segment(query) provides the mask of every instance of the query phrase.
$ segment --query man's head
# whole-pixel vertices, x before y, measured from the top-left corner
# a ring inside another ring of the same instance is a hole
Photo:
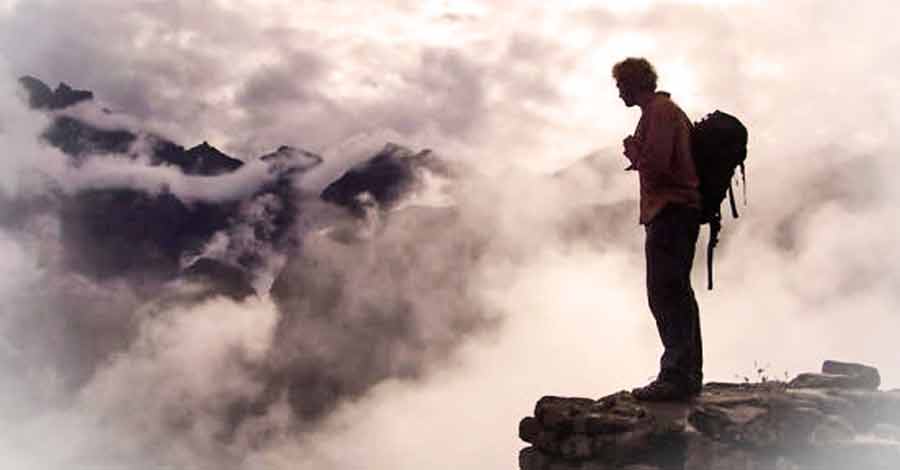
[[[657,75],[655,70],[651,63],[644,58],[629,57],[613,66],[612,70],[612,74],[618,88],[620,97],[628,107],[638,105],[642,96],[652,95],[656,91],[657,83]]]

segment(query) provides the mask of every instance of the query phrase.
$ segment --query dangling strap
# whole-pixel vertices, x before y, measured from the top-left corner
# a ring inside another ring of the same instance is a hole
[[[708,290],[713,290],[713,264],[714,250],[718,242],[718,235],[721,228],[720,217],[718,214],[709,222],[710,234],[707,249],[707,259],[708,281]]]
[[[738,218],[739,216],[736,205],[735,198],[733,192],[733,187],[730,181],[728,191],[729,201],[733,217]]]
[[[741,172],[742,182],[742,189],[743,193],[744,205],[746,208],[747,202],[747,193],[746,180],[745,167],[743,162],[742,161],[739,165],[739,167]]]

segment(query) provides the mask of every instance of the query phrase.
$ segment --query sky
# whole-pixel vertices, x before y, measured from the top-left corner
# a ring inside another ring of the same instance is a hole
[[[645,56],[657,66],[661,87],[695,120],[717,108],[739,116],[750,130],[746,203],[738,220],[727,218],[716,260],[716,290],[704,291],[705,259],[698,249],[694,279],[701,311],[707,379],[719,381],[771,378],[817,370],[826,358],[879,366],[885,388],[900,388],[900,367],[895,361],[900,289],[897,161],[900,126],[900,36],[893,33],[894,2],[872,0],[862,5],[839,0],[625,1],[346,1],[6,0],[0,3],[0,135],[4,150],[0,187],[8,197],[42,193],[49,177],[77,188],[129,184],[149,192],[162,181],[180,181],[184,199],[225,198],[229,191],[195,194],[185,177],[157,171],[118,178],[128,167],[88,168],[76,175],[36,140],[48,117],[25,110],[14,79],[25,74],[94,91],[100,106],[112,110],[118,125],[152,130],[188,147],[206,141],[246,162],[286,144],[321,154],[326,161],[302,183],[314,191],[391,140],[414,149],[431,148],[443,157],[479,169],[457,196],[462,222],[446,231],[399,223],[379,247],[397,255],[399,246],[430,253],[407,262],[410,276],[387,279],[376,263],[401,263],[376,252],[364,267],[342,258],[325,242],[310,243],[312,255],[326,258],[371,294],[383,289],[426,289],[415,279],[457,269],[447,232],[492,240],[482,261],[466,268],[465,289],[497,323],[421,360],[428,365],[416,379],[389,376],[300,433],[278,432],[271,439],[223,444],[215,439],[217,401],[253,392],[259,384],[229,366],[231,348],[241,349],[252,364],[271,350],[279,312],[267,296],[241,304],[222,299],[146,317],[128,285],[95,283],[80,276],[48,277],[41,257],[59,248],[53,218],[35,218],[25,227],[0,229],[3,350],[14,358],[13,329],[28,312],[44,312],[30,337],[35,345],[69,341],[53,315],[89,315],[111,335],[97,339],[99,352],[114,339],[123,318],[141,322],[136,338],[95,362],[95,372],[74,388],[58,384],[60,364],[46,361],[22,374],[4,362],[0,420],[19,424],[0,434],[0,468],[51,468],[74,462],[127,462],[124,468],[155,468],[161,462],[187,468],[232,468],[371,469],[497,469],[516,465],[518,423],[544,394],[598,397],[643,383],[654,374],[660,347],[643,292],[642,228],[637,225],[635,176],[622,171],[621,139],[632,131],[640,114],[620,102],[609,69],[625,56]],[[585,203],[624,204],[635,212],[598,217],[596,224],[609,226],[597,240],[569,240],[552,227],[562,215]],[[90,291],[92,304],[74,313],[32,295],[36,291],[67,292]],[[203,419],[188,432],[170,432],[167,409],[178,400]],[[256,424],[276,430],[290,428],[291,414],[281,403]],[[421,316],[422,338],[445,338],[443,313]],[[553,182],[542,176],[573,166],[576,170]],[[261,178],[252,168],[233,184]],[[581,170],[584,157],[593,158],[590,171]]]

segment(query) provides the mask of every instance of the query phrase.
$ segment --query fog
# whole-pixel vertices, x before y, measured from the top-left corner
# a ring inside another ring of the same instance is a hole
[[[492,469],[514,467],[518,450],[517,423],[543,394],[597,397],[642,384],[655,374],[661,348],[644,296],[643,230],[637,223],[637,179],[625,167],[619,144],[637,122],[637,111],[623,107],[609,73],[613,63],[627,56],[645,56],[657,65],[661,84],[694,120],[717,108],[740,116],[750,131],[746,205],[737,221],[727,215],[716,259],[716,290],[705,291],[705,236],[699,242],[693,279],[701,311],[707,380],[737,381],[790,376],[818,369],[825,358],[861,362],[879,367],[885,389],[900,387],[896,350],[900,272],[896,265],[900,194],[894,181],[900,124],[900,78],[893,61],[900,49],[887,0],[851,8],[842,1],[760,1],[574,2],[393,2],[185,1],[144,2],[24,0],[0,3],[0,138],[4,152],[0,169],[4,220],[0,234],[0,422],[0,467],[25,469],[109,465],[127,468]],[[345,279],[348,289],[329,313],[347,328],[317,318],[317,299],[291,320],[267,292],[240,302],[217,296],[181,301],[196,286],[174,283],[160,299],[129,279],[97,279],[61,268],[66,251],[56,210],[39,202],[48,194],[95,188],[129,188],[153,194],[164,190],[187,202],[233,200],[250,194],[272,176],[255,158],[285,144],[323,154],[325,162],[295,182],[307,198],[352,165],[375,153],[388,141],[435,150],[442,158],[474,168],[452,189],[453,218],[416,208],[378,220],[371,240],[349,246],[318,234],[325,224],[357,224],[303,198],[296,234],[314,271],[297,265],[296,290],[332,287],[329,279]],[[110,157],[75,168],[37,137],[53,117],[27,109],[14,79],[25,74],[94,91],[98,102],[65,112],[111,126],[155,132],[188,147],[205,140],[248,164],[228,177],[204,180],[137,160]],[[311,391],[307,399],[322,406],[315,416],[299,416],[289,393],[267,398],[266,407],[228,434],[229,405],[265,395],[269,377],[292,369],[299,357],[346,389]],[[595,229],[587,235],[561,229],[570,216]],[[607,205],[594,217],[573,214],[589,202]],[[402,329],[393,329],[397,305],[411,306]],[[370,303],[386,323],[367,324]]]

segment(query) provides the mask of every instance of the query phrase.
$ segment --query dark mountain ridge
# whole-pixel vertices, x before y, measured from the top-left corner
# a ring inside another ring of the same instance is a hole
[[[66,97],[67,87],[59,87],[63,97],[46,107],[45,87],[32,78],[22,82],[39,97],[28,100],[38,112],[51,112],[52,120],[42,139],[62,151],[71,166],[79,166],[91,159],[137,157],[138,149],[149,149],[151,164],[176,166],[196,184],[235,184],[225,178],[253,164],[265,164],[269,178],[250,194],[238,200],[185,202],[166,187],[153,193],[137,188],[92,188],[69,194],[57,193],[42,207],[59,221],[62,268],[74,278],[101,285],[123,282],[141,293],[142,312],[158,312],[170,305],[188,307],[216,295],[240,302],[255,296],[260,274],[281,257],[281,266],[266,274],[273,277],[272,299],[280,313],[272,348],[263,364],[245,366],[261,385],[262,393],[229,404],[220,438],[227,441],[249,420],[266,413],[282,397],[288,397],[298,430],[331,412],[344,400],[361,396],[375,384],[392,377],[414,379],[450,352],[467,335],[489,324],[465,288],[469,267],[477,261],[479,238],[448,222],[448,212],[431,212],[427,224],[420,213],[408,210],[395,216],[378,237],[338,240],[298,225],[305,211],[328,207],[326,222],[354,228],[364,223],[357,204],[368,193],[379,210],[388,211],[418,186],[419,170],[444,171],[441,161],[430,151],[416,152],[392,143],[327,186],[321,195],[304,193],[295,180],[322,163],[320,155],[284,145],[250,163],[235,159],[206,142],[187,149],[167,139],[130,129],[104,129],[65,112],[76,100]],[[78,367],[63,366],[69,382],[82,385],[107,358],[129,346],[142,319],[127,303],[120,311],[98,308],[92,291],[66,292],[66,304],[86,305],[76,316],[50,311],[41,319],[64,330],[74,323],[82,326],[68,331],[60,365],[74,357],[88,358]],[[118,340],[98,344],[91,336],[91,317],[105,318]],[[444,250],[442,266],[433,266],[434,250]],[[2,220],[17,221],[28,219],[17,212]],[[433,265],[425,272],[417,272],[412,266]],[[32,205],[20,203],[18,211],[29,211]],[[373,289],[378,282],[386,288]]]
[[[321,194],[322,199],[351,209],[354,213],[361,213],[364,203],[359,198],[363,193],[369,194],[381,207],[390,207],[396,204],[405,194],[414,189],[417,170],[428,166],[434,166],[431,161],[436,160],[431,150],[426,149],[416,153],[402,146],[389,142],[372,158],[350,169],[324,189]]]
[[[231,177],[242,171],[258,179],[254,165],[264,165],[268,177],[244,197],[226,200],[183,200],[167,187],[151,192],[135,187],[83,189],[73,194],[53,193],[49,201],[4,203],[0,224],[11,227],[26,220],[35,207],[59,221],[60,275],[52,274],[44,285],[49,306],[24,323],[14,341],[29,353],[15,357],[22,364],[45,363],[62,374],[75,393],[118,354],[128,354],[139,338],[141,327],[164,315],[191,315],[197,305],[216,296],[247,304],[257,298],[257,289],[266,289],[278,315],[271,341],[261,360],[244,360],[237,355],[233,364],[258,390],[239,395],[225,395],[219,402],[192,408],[191,402],[171,401],[153,417],[177,441],[205,413],[215,415],[222,428],[208,428],[218,442],[227,444],[248,438],[261,442],[280,433],[280,428],[261,427],[265,417],[286,401],[293,413],[285,426],[299,438],[344,403],[365,396],[375,385],[390,379],[417,380],[453,355],[454,350],[471,335],[493,329],[500,321],[481,301],[470,283],[493,243],[490,220],[469,221],[464,205],[404,205],[407,197],[428,186],[427,174],[453,182],[471,169],[449,163],[430,150],[415,151],[390,141],[363,162],[349,168],[317,194],[307,194],[297,182],[323,162],[321,155],[284,145],[254,160],[233,158],[206,142],[188,149],[164,137],[132,129],[101,127],[67,112],[71,105],[92,106],[86,93],[61,84],[55,92],[32,76],[21,79],[33,108],[52,117],[41,138],[61,151],[69,164],[90,170],[87,160],[109,158],[132,158],[177,168],[195,185],[229,185],[246,179]],[[561,224],[565,236],[610,240],[616,233],[599,233],[596,221],[628,218],[629,205],[587,211]],[[43,329],[55,331],[62,345],[47,359]],[[116,303],[118,285],[131,296]],[[503,255],[512,258],[526,245]]]
[[[184,259],[202,251],[214,234],[225,231],[242,221],[241,209],[266,198],[278,200],[276,213],[264,214],[266,220],[257,220],[253,233],[261,243],[283,243],[295,215],[295,191],[289,179],[298,166],[311,167],[307,162],[282,161],[278,168],[270,168],[275,174],[272,183],[264,185],[248,198],[238,201],[196,201],[188,204],[164,189],[158,195],[135,189],[87,189],[68,196],[60,195],[61,232],[64,245],[73,248],[65,250],[66,265],[78,272],[101,278],[149,274],[162,280],[177,277]],[[54,92],[36,77],[23,77],[20,82],[29,94],[28,104],[36,110],[54,112],[51,123],[41,136],[48,144],[61,150],[69,159],[70,164],[77,166],[92,158],[102,158],[106,155],[122,155],[138,158],[132,149],[140,137],[149,142],[151,165],[172,165],[187,175],[213,178],[239,170],[245,163],[222,152],[206,142],[188,149],[160,136],[149,134],[142,137],[130,129],[104,129],[65,113],[65,108],[93,98],[93,93],[74,89],[61,83]],[[251,272],[261,261],[250,254],[234,256],[242,268]]]
[[[31,76],[25,76],[20,78],[20,83],[25,89],[29,95],[29,105],[34,109],[44,109],[53,110],[62,109],[73,105],[83,101],[88,101],[93,99],[93,93],[85,90],[78,90],[74,89],[65,83],[60,83],[55,90],[51,90],[43,81]]]

